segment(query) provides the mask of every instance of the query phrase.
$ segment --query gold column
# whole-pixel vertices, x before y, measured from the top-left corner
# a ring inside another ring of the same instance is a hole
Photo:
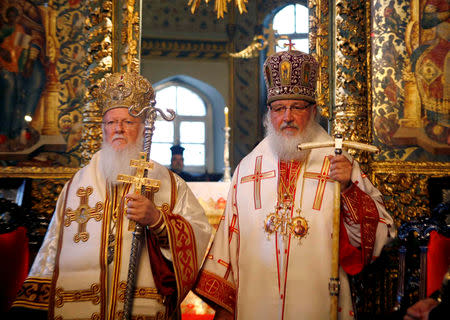
[[[48,6],[41,9],[43,20],[46,32],[46,56],[49,60],[46,87],[40,102],[40,109],[42,113],[42,122],[41,135],[55,135],[59,134],[58,123],[58,112],[57,108],[58,104],[58,96],[60,88],[60,82],[59,84],[56,68],[57,56],[57,52],[59,49],[59,45],[56,34],[56,12],[53,8],[53,1],[49,1]]]
[[[335,62],[334,66],[335,84],[334,93],[335,101],[334,119],[332,133],[342,132],[345,138],[349,140],[370,143],[371,114],[368,100],[369,98],[370,76],[368,68],[370,47],[370,1],[350,0],[337,0],[335,8]],[[358,161],[363,164],[368,162],[367,155],[360,153],[356,154],[356,150],[350,150],[351,154],[355,156]]]

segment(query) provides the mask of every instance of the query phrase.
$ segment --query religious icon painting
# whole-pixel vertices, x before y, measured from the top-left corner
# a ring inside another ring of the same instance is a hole
[[[290,232],[292,235],[298,239],[301,239],[307,235],[309,229],[308,224],[306,219],[300,216],[293,218],[290,227]]]

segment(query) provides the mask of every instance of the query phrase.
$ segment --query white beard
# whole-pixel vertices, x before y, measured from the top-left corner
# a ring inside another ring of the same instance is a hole
[[[103,174],[106,179],[107,183],[111,183],[114,185],[118,184],[117,177],[120,174],[131,175],[135,175],[135,168],[130,167],[130,160],[135,159],[139,159],[139,153],[142,152],[143,138],[144,136],[140,135],[135,144],[128,145],[123,149],[119,150],[115,150],[110,144],[104,141],[101,148],[102,152],[100,167]]]
[[[266,113],[264,120],[264,124],[266,131],[266,137],[268,138],[270,147],[271,147],[281,160],[293,160],[304,161],[310,152],[310,150],[301,151],[297,151],[297,146],[302,143],[314,141],[312,140],[319,132],[318,127],[321,126],[314,120],[314,116],[313,112],[303,132],[298,133],[294,136],[283,136],[280,132],[276,131],[271,121],[269,112]]]

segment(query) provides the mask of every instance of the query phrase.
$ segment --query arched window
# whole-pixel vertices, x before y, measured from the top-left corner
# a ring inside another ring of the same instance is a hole
[[[294,44],[296,50],[302,51],[308,53],[309,49],[308,32],[309,34],[309,14],[306,0],[304,4],[291,4],[284,7],[275,14],[273,18],[273,29],[277,31],[279,35],[284,35],[288,36]],[[287,49],[283,46],[289,42],[286,40],[279,40],[276,48],[276,52],[285,50]]]
[[[208,146],[208,131],[210,131],[210,115],[206,101],[195,91],[187,86],[178,84],[173,82],[167,82],[158,88],[155,88],[156,98],[156,107],[164,110],[171,108],[177,113],[174,121],[166,121],[158,116],[155,125],[155,129],[152,141],[151,154],[151,158],[163,165],[170,166],[171,154],[170,147],[174,144],[180,144],[185,148],[184,155],[184,163],[186,171],[195,172],[204,172],[207,168],[207,160],[206,150]]]

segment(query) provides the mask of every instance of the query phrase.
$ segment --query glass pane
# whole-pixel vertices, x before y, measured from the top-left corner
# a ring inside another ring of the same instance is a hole
[[[188,89],[183,87],[177,87],[177,114],[181,115],[202,116],[206,115],[206,110],[205,105],[203,101],[199,95]]]
[[[204,166],[205,164],[205,146],[202,144],[183,144],[181,145],[185,148],[184,153],[184,165],[187,166]]]
[[[171,157],[171,152],[170,148],[172,145],[172,143],[163,143],[153,142],[151,146],[151,148],[150,159],[155,161],[161,164],[166,166],[170,165]]]
[[[152,141],[155,142],[172,142],[174,139],[174,126],[173,122],[171,122],[162,120],[160,121],[155,121],[155,129],[153,133]]]
[[[161,109],[165,111],[167,109],[171,109],[176,110],[176,87],[174,86],[169,86],[156,92],[156,107]]]
[[[289,5],[284,8],[278,12],[275,16],[273,20],[273,29],[277,31],[280,34],[288,34],[293,33],[295,32],[295,28],[294,5]]]
[[[294,39],[290,40],[294,43],[294,50],[303,51],[301,52],[309,53],[309,43],[308,39]],[[288,49],[287,47],[284,47],[284,44],[288,44],[288,40],[283,40],[285,39],[277,41],[279,42],[276,48],[276,52],[285,51],[289,50]]]
[[[308,9],[307,7],[302,5],[296,4],[296,33],[308,33],[309,29],[309,14]]]
[[[205,123],[203,122],[194,122],[182,121],[180,124],[180,142],[183,143],[204,143],[205,141]]]

